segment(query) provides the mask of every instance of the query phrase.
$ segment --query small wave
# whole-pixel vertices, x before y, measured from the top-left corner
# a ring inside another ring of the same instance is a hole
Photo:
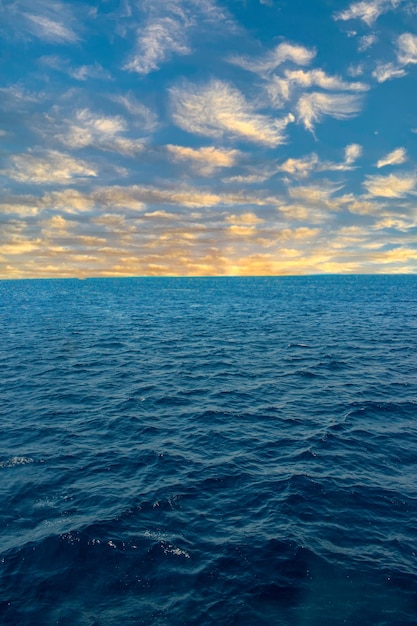
[[[24,465],[33,463],[34,461],[32,458],[28,457],[21,456],[17,456],[2,462],[0,462],[0,468],[9,468],[14,467],[20,465]]]
[[[1,301],[15,335],[2,353],[5,411],[0,467],[3,471],[0,572],[0,623],[6,626],[50,626],[54,624],[138,625],[227,626],[334,626],[342,623],[415,625],[417,577],[416,552],[417,483],[414,479],[417,459],[415,307],[407,296],[417,284],[401,278],[358,279],[333,277],[329,279],[221,279],[111,280],[86,282],[81,292],[71,282],[21,283]],[[385,316],[372,323],[380,309]]]

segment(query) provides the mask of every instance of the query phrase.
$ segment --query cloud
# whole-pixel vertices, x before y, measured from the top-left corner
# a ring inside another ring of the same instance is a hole
[[[52,150],[40,152],[30,152],[26,154],[11,157],[12,167],[1,172],[12,179],[22,183],[49,184],[65,184],[74,179],[97,176],[97,171],[87,163],[85,161],[77,160],[66,154]]]
[[[284,172],[295,176],[304,177],[310,174],[313,170],[317,168],[319,161],[318,155],[314,153],[302,158],[290,158],[277,167],[277,171]]]
[[[367,85],[361,82],[347,82],[337,76],[330,76],[320,69],[314,69],[309,71],[299,70],[286,70],[285,75],[290,83],[306,88],[317,86],[325,90],[338,91],[365,91],[369,88]]]
[[[109,96],[111,100],[120,104],[127,110],[134,119],[135,125],[139,125],[145,132],[153,132],[158,126],[158,117],[156,113],[139,101],[137,99],[132,93],[128,92],[127,94],[121,95],[113,95]]]
[[[99,63],[95,62],[89,65],[76,66],[76,67],[71,66],[69,60],[57,55],[46,55],[39,58],[39,63],[56,71],[61,72],[79,81],[85,81],[89,79],[98,79],[111,80],[111,74],[102,67]]]
[[[9,244],[0,244],[0,255],[19,255],[37,250],[42,246],[42,241],[38,237],[36,240],[28,241],[17,237],[13,237]]]
[[[372,34],[368,35],[366,35],[360,38],[358,48],[359,51],[362,52],[366,50],[376,43],[378,39],[376,35]]]
[[[347,91],[360,92],[368,90],[368,86],[362,82],[346,82],[338,76],[330,76],[320,69],[314,69],[309,71],[299,70],[285,70],[284,77],[275,75],[271,77],[266,87],[272,105],[278,108],[282,108],[286,102],[290,100],[295,90],[308,89],[314,86],[329,91]]]
[[[142,0],[136,4],[142,14],[146,14],[145,20],[136,30],[136,46],[123,69],[136,72],[144,76],[159,69],[163,63],[167,62],[175,55],[189,55],[192,51],[190,41],[192,34],[205,32],[209,25],[212,34],[234,29],[234,24],[227,11],[219,8],[213,0],[158,0],[158,2]],[[216,26],[216,30],[211,29],[214,23]]]
[[[155,70],[159,69],[160,64],[170,58],[173,53],[185,55],[191,53],[186,39],[184,26],[179,20],[168,16],[153,19],[143,28],[138,29],[137,36],[136,52],[124,67],[125,69],[145,75]]]
[[[201,189],[197,189],[192,187],[182,186],[172,189],[162,189],[151,186],[145,186],[135,185],[128,188],[120,188],[120,192],[128,196],[133,194],[135,198],[147,204],[169,204],[190,207],[203,207],[238,205],[262,205],[267,202],[257,197],[240,194],[219,194],[209,190]],[[119,193],[119,188],[113,187],[109,189],[112,193]]]
[[[339,208],[339,202],[330,197],[339,190],[343,186],[327,183],[323,181],[321,185],[311,185],[292,187],[288,191],[290,198],[304,201],[308,205],[319,205],[328,208]]]
[[[42,15],[26,14],[26,18],[29,22],[28,29],[38,38],[51,43],[63,43],[61,44],[75,43],[79,41],[79,37],[68,25],[60,21]]]
[[[76,211],[81,212],[108,209],[114,210],[127,209],[135,211],[143,211],[148,205],[157,205],[161,206],[168,205],[177,206],[179,211],[185,208],[205,208],[223,206],[261,206],[268,205],[269,201],[253,195],[238,193],[216,193],[209,188],[205,189],[184,185],[179,185],[166,189],[150,185],[133,185],[125,186],[116,185],[112,186],[99,187],[88,193],[82,193],[74,189],[67,189],[63,191],[54,191],[44,195],[38,203],[39,208],[54,206],[58,210],[72,212]]]
[[[383,207],[380,203],[372,202],[368,200],[356,199],[352,198],[352,202],[348,204],[348,209],[350,213],[361,215],[373,215],[377,216],[381,214]]]
[[[369,0],[367,1],[354,2],[348,8],[335,14],[335,19],[345,21],[353,19],[360,19],[365,22],[368,26],[372,26],[379,17],[381,15],[396,8],[403,0]]]
[[[248,57],[236,56],[229,58],[229,62],[242,68],[255,73],[266,73],[274,70],[280,65],[286,62],[291,62],[297,65],[309,65],[314,58],[316,54],[315,50],[299,45],[287,43],[281,43],[268,53],[257,59],[252,59]]]
[[[103,67],[97,62],[90,65],[84,65],[74,68],[68,70],[69,75],[77,80],[82,81],[86,81],[90,79],[105,79],[107,80],[112,79],[110,73],[103,69]]]
[[[319,121],[325,115],[338,119],[347,119],[358,113],[361,107],[362,99],[356,95],[334,94],[327,94],[316,92],[304,95],[298,100],[297,107],[298,120],[303,123],[306,129],[312,132],[314,128],[314,123]]]
[[[387,217],[380,220],[373,225],[373,228],[376,230],[394,229],[405,233],[407,230],[415,228],[416,224],[415,220],[409,221],[395,217]]]
[[[257,233],[257,225],[261,224],[265,221],[260,218],[254,213],[248,211],[239,215],[233,214],[227,216],[225,221],[230,224],[229,228],[229,232],[232,236],[243,237],[250,239],[254,237]]]
[[[409,33],[405,33],[398,37],[397,44],[397,58],[399,63],[403,65],[412,64],[417,64],[417,36],[413,35]]]
[[[283,119],[275,120],[255,112],[253,107],[238,90],[227,83],[219,80],[213,80],[207,84],[202,86],[187,84],[182,87],[175,87],[171,89],[171,100],[172,118],[179,127],[188,132],[209,137],[221,138],[225,135],[236,138],[273,147],[285,142],[284,128],[295,119],[291,113]]]
[[[266,86],[266,90],[270,101],[272,105],[276,108],[283,108],[290,99],[291,99],[293,86],[290,81],[286,78],[281,77],[276,75],[272,76],[270,80]]]
[[[345,147],[345,162],[346,164],[350,164],[357,160],[362,154],[362,147],[358,144],[351,144]]]
[[[3,223],[0,236],[4,241],[8,232],[15,233],[26,232],[28,225],[27,218],[36,218],[30,222],[30,238],[37,233],[41,235],[47,250],[52,246],[49,240],[45,242],[46,234],[43,227],[45,223],[62,233],[70,229],[77,232],[77,241],[59,242],[67,247],[68,261],[76,250],[80,251],[80,237],[107,237],[107,248],[100,245],[95,251],[106,268],[110,259],[121,252],[114,244],[116,239],[123,240],[124,244],[131,246],[132,254],[143,256],[143,245],[154,247],[155,258],[160,262],[166,257],[159,236],[161,228],[165,229],[165,242],[169,239],[185,254],[181,231],[176,228],[179,223],[191,236],[185,235],[187,241],[201,239],[201,246],[208,242],[204,233],[211,229],[211,245],[222,244],[222,224],[230,211],[241,215],[233,221],[236,225],[248,227],[262,223],[262,217],[256,216],[253,209],[259,207],[261,212],[272,204],[270,200],[243,193],[215,193],[208,187],[204,189],[183,185],[173,186],[165,189],[150,185],[140,185],[120,186],[95,187],[83,192],[73,188],[49,191],[40,196],[24,194],[3,196],[0,202],[0,211],[3,216]],[[272,233],[265,231],[264,237],[274,238]],[[204,251],[200,248],[195,248],[197,255]]]
[[[407,159],[407,156],[405,148],[398,148],[388,154],[377,162],[377,168],[381,168],[388,165],[396,165],[404,163]]]
[[[267,169],[264,171],[260,171],[255,173],[249,174],[239,175],[223,178],[222,177],[222,182],[227,183],[235,183],[252,184],[261,183],[267,180],[277,172],[270,170],[272,169]]]
[[[415,186],[417,182],[417,178],[416,174],[397,176],[390,174],[389,176],[371,175],[367,176],[366,180],[363,184],[366,189],[371,196],[390,198],[401,198],[414,191]]]
[[[79,35],[80,27],[71,10],[71,3],[54,0],[17,0],[9,1],[0,2],[0,29],[1,37],[5,39],[14,39],[27,41],[36,38],[47,44],[60,44],[65,45],[77,43],[81,40]]]
[[[347,70],[348,75],[352,77],[352,78],[357,77],[363,75],[364,71],[363,65],[361,64],[357,64],[359,65],[350,65]]]
[[[195,170],[199,172],[203,175],[210,175],[220,168],[229,167],[234,166],[241,153],[237,150],[216,148],[214,147],[203,147],[197,149],[175,145],[167,145],[166,147],[169,153],[172,157],[174,161],[186,162],[190,162]]]
[[[281,171],[299,177],[304,177],[315,171],[319,172],[332,171],[344,171],[353,169],[352,165],[362,154],[362,147],[358,144],[351,144],[345,147],[345,157],[343,162],[339,163],[320,160],[317,154],[313,153],[305,157],[296,159],[290,158],[276,168],[276,171]],[[334,189],[329,189],[327,193],[333,193]]]
[[[52,122],[50,130],[55,138],[68,148],[76,149],[92,146],[105,151],[112,151],[131,156],[143,150],[145,140],[128,138],[123,136],[129,130],[126,121],[120,116],[107,116],[94,114],[89,109],[80,109],[75,112],[74,118],[56,122],[51,116],[47,117],[48,121]]]
[[[239,215],[231,214],[226,217],[226,221],[234,224],[238,223],[247,225],[251,226],[262,223],[265,221],[252,212],[245,212]]]
[[[39,212],[39,198],[33,195],[25,194],[13,195],[9,196],[3,193],[2,201],[0,203],[0,214],[3,216],[9,214],[20,216],[20,218],[30,216],[37,215]],[[19,223],[15,220],[14,227]]]
[[[273,161],[269,161],[264,165],[247,168],[247,174],[243,175],[237,175],[222,179],[222,181],[227,183],[234,182],[250,184],[264,182],[279,173],[283,173],[296,179],[302,179],[308,177],[314,172],[339,171],[348,171],[354,169],[353,163],[362,155],[362,147],[358,144],[351,144],[345,147],[344,154],[344,160],[340,162],[336,162],[321,160],[316,153],[312,153],[305,156],[296,158],[291,157],[280,163]]]
[[[87,212],[93,209],[95,205],[94,194],[87,194],[72,188],[61,191],[53,191],[44,195],[38,204],[40,208],[50,207],[54,207],[54,210],[69,213],[80,213]]]
[[[406,75],[406,73],[404,69],[395,65],[392,63],[378,64],[376,68],[372,73],[372,75],[380,84],[388,80],[395,78],[400,78]]]
[[[25,108],[24,105],[37,103],[42,101],[44,97],[44,93],[38,93],[26,90],[21,84],[17,83],[8,87],[0,87],[1,101],[2,99],[1,105],[3,110],[11,110],[15,112],[22,107]]]
[[[409,248],[400,246],[389,250],[385,250],[379,253],[376,253],[371,260],[379,264],[405,263],[407,261],[413,260],[417,260],[417,250],[413,248]],[[404,268],[401,268],[401,272],[404,273]],[[408,271],[412,271],[411,267]]]
[[[404,77],[406,73],[404,66],[417,63],[417,36],[408,33],[404,33],[397,38],[396,45],[396,54],[398,64],[390,63],[379,63],[371,75],[380,83],[384,82],[391,79]]]

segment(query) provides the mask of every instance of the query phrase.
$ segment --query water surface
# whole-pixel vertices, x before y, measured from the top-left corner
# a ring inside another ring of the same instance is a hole
[[[242,626],[415,625],[417,612],[417,276],[325,276],[301,278],[172,278],[0,281],[0,424],[0,622],[8,626],[231,625]]]

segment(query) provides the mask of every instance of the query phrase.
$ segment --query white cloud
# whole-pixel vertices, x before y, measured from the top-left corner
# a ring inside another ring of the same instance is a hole
[[[252,212],[246,212],[239,215],[231,214],[226,217],[226,222],[234,223],[234,224],[238,223],[247,225],[251,226],[262,223],[264,220],[260,218]]]
[[[339,171],[348,171],[354,169],[353,165],[354,161],[360,157],[362,153],[362,147],[358,144],[351,144],[345,147],[344,156],[344,160],[340,162],[322,161],[316,153],[312,153],[305,156],[296,158],[291,157],[280,163],[268,161],[266,165],[247,168],[247,174],[243,175],[237,175],[222,179],[223,182],[254,183],[261,183],[280,173],[288,175],[284,180],[288,183],[290,177],[297,179],[303,179],[309,176],[314,172]]]
[[[79,25],[74,18],[71,8],[71,3],[65,2],[45,0],[14,0],[10,2],[0,2],[0,29],[6,37],[14,37],[25,40],[35,38],[47,43],[58,44],[68,44],[77,43],[80,39],[78,33]]]
[[[417,36],[413,35],[410,33],[404,33],[398,37],[396,44],[397,48],[396,53],[398,64],[390,63],[379,63],[372,74],[377,81],[381,83],[394,78],[400,78],[406,75],[406,72],[403,67],[409,64],[417,64]]]
[[[90,65],[84,65],[76,67],[71,66],[69,60],[57,55],[46,55],[39,58],[39,61],[42,65],[65,74],[80,81],[85,81],[91,78],[94,79],[103,79],[107,80],[111,79],[111,74],[102,67],[99,63],[95,62]]]
[[[130,207],[132,202],[137,202],[149,204],[165,204],[178,205],[181,207],[210,207],[220,205],[245,205],[249,204],[260,205],[267,203],[253,196],[234,194],[219,194],[207,189],[195,188],[183,185],[179,185],[172,189],[164,189],[153,186],[132,185],[128,187],[121,187],[117,186],[105,188],[95,193],[94,196],[97,202],[104,202],[112,206],[116,205]]]
[[[372,34],[369,35],[366,35],[360,38],[359,43],[358,49],[361,53],[362,52],[366,50],[376,43],[378,39],[376,35]]]
[[[324,207],[329,208],[340,208],[340,200],[331,198],[331,196],[342,188],[342,186],[324,182],[323,180],[320,186],[315,185],[311,185],[295,187],[291,187],[288,192],[289,196],[293,199],[302,200],[308,205]]]
[[[401,147],[396,149],[388,154],[377,162],[377,168],[381,168],[385,166],[392,165],[398,165],[404,163],[407,159],[406,149]]]
[[[379,16],[389,11],[394,9],[401,4],[402,0],[368,0],[366,1],[354,2],[346,9],[335,14],[335,19],[345,21],[353,19],[360,19],[365,22],[368,26],[372,26]]]
[[[84,65],[68,70],[69,75],[77,80],[81,81],[85,81],[89,79],[110,79],[111,75],[98,63],[95,63],[91,65]]]
[[[17,111],[16,110],[21,105],[39,102],[43,99],[44,95],[43,93],[39,93],[31,92],[25,89],[21,84],[17,83],[8,87],[0,87],[0,93],[2,96],[2,109]]]
[[[219,80],[214,80],[203,86],[188,85],[171,88],[171,98],[172,118],[177,125],[188,132],[200,135],[219,138],[225,135],[256,143],[272,146],[276,146],[285,142],[284,128],[295,119],[291,114],[280,120],[275,120],[255,112],[253,107],[245,98],[242,93],[227,83]]]
[[[380,83],[381,83],[394,78],[400,78],[406,75],[405,70],[391,63],[386,64],[379,64],[376,68],[372,73],[372,76]]]
[[[347,70],[348,75],[354,78],[363,75],[364,71],[363,64],[358,64],[360,65],[350,65]]]
[[[371,196],[391,198],[400,198],[413,191],[417,182],[417,178],[416,174],[397,176],[391,174],[388,176],[379,176],[381,175],[367,176],[366,180],[363,184],[366,189]]]
[[[384,205],[377,202],[372,202],[368,200],[356,199],[352,198],[352,202],[348,205],[348,209],[350,213],[361,215],[373,215],[377,216],[381,215]]]
[[[398,37],[397,44],[397,58],[400,64],[404,65],[417,63],[417,36],[409,33],[405,33]]]
[[[70,180],[88,177],[94,177],[98,174],[94,168],[84,161],[75,159],[68,155],[57,151],[50,150],[41,153],[31,152],[21,155],[10,157],[13,167],[2,171],[2,173],[19,182],[40,184],[44,183],[67,184]]]
[[[158,117],[156,113],[139,101],[137,99],[132,93],[128,93],[123,95],[110,96],[110,99],[120,104],[133,116],[135,124],[140,125],[144,131],[151,132],[157,128],[158,124]]]
[[[373,228],[376,230],[388,229],[392,229],[399,230],[405,232],[411,228],[415,228],[416,224],[415,221],[406,221],[406,220],[394,217],[387,217],[380,220],[374,224]]]
[[[239,183],[250,184],[262,183],[274,176],[278,171],[279,166],[276,160],[267,159],[267,161],[256,165],[245,166],[243,172],[240,173],[233,176],[222,178],[222,182],[231,183],[235,182]]]
[[[122,136],[128,131],[128,126],[125,120],[120,116],[111,116],[97,115],[86,109],[81,109],[76,111],[73,119],[65,120],[57,125],[60,127],[61,132],[54,130],[54,137],[67,147],[72,148],[84,148],[88,146],[94,146],[99,149],[107,151],[113,151],[132,156],[144,149],[144,143],[143,139],[133,139]]]
[[[145,15],[145,19],[136,30],[136,47],[123,68],[144,75],[157,70],[175,55],[186,55],[191,53],[190,39],[193,34],[205,32],[209,26],[211,36],[220,31],[233,30],[235,26],[227,11],[219,8],[213,0],[148,0],[141,0],[141,2],[132,3],[128,13],[139,11],[141,18]]]
[[[304,177],[308,175],[313,171],[321,172],[330,171],[344,171],[353,169],[352,165],[362,154],[362,147],[358,144],[351,144],[346,147],[344,152],[345,156],[344,161],[340,163],[325,161],[320,161],[318,155],[314,153],[298,159],[290,158],[288,159],[275,170],[280,171],[299,177]]]
[[[283,108],[290,99],[292,94],[292,87],[293,87],[288,79],[277,76],[272,76],[266,87],[267,92],[272,105],[276,108]]]
[[[316,54],[315,50],[307,48],[303,46],[287,43],[281,43],[268,53],[257,59],[252,59],[248,57],[236,56],[229,59],[230,62],[249,71],[256,73],[263,73],[272,71],[285,62],[291,62],[297,65],[306,65],[310,64]]]
[[[317,154],[314,153],[302,158],[289,158],[277,168],[277,171],[283,172],[300,177],[304,177],[311,173],[311,171],[317,168],[319,161]]]
[[[130,60],[123,68],[129,70],[145,75],[155,70],[159,69],[160,64],[168,59],[173,53],[180,54],[189,54],[190,50],[186,38],[184,25],[178,20],[168,16],[152,19],[145,28],[138,29],[136,51]]]
[[[314,123],[319,121],[323,115],[331,116],[337,119],[347,119],[359,112],[362,100],[358,95],[332,94],[327,94],[314,92],[312,93],[303,95],[299,100],[297,106],[298,119],[302,122],[307,130],[313,131]]]
[[[69,188],[62,191],[53,191],[44,195],[41,200],[39,208],[52,207],[57,211],[64,211],[67,213],[72,213],[87,212],[93,209],[94,205],[94,200],[90,194],[86,194],[81,192],[76,189]]]
[[[193,168],[204,175],[210,175],[220,168],[229,167],[234,166],[240,154],[239,150],[231,150],[212,147],[193,148],[174,145],[166,145],[168,151],[172,156],[175,161],[190,162]]]
[[[285,70],[284,77],[273,75],[266,85],[266,89],[272,105],[277,108],[283,108],[285,103],[289,101],[295,92],[313,87],[318,87],[327,91],[342,91],[363,92],[368,90],[368,86],[362,82],[348,82],[337,76],[333,76],[326,74],[322,69],[315,69],[307,71],[299,69],[300,70]]]
[[[359,158],[362,154],[362,148],[363,147],[358,144],[351,144],[345,147],[345,163],[349,165],[351,164]]]
[[[381,13],[379,2],[358,2],[350,5],[350,7],[334,15],[336,20],[343,20],[345,21],[353,19],[361,19],[370,26],[374,23]]]
[[[367,85],[361,82],[347,82],[337,76],[331,76],[319,69],[309,70],[311,71],[297,70],[286,70],[285,73],[286,78],[293,84],[306,88],[317,86],[325,90],[352,91],[365,91],[369,88]]]
[[[61,22],[49,18],[45,16],[28,14],[25,16],[31,23],[29,27],[32,33],[41,39],[49,42],[60,43],[72,43],[77,42],[79,38],[73,30],[67,25],[65,25]]]

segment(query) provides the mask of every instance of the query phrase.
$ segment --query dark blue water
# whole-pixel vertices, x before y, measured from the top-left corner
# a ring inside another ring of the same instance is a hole
[[[9,626],[230,625],[243,626],[416,625],[417,611],[417,276],[335,276],[306,278],[111,279],[106,280],[0,281],[0,425],[0,624]]]

